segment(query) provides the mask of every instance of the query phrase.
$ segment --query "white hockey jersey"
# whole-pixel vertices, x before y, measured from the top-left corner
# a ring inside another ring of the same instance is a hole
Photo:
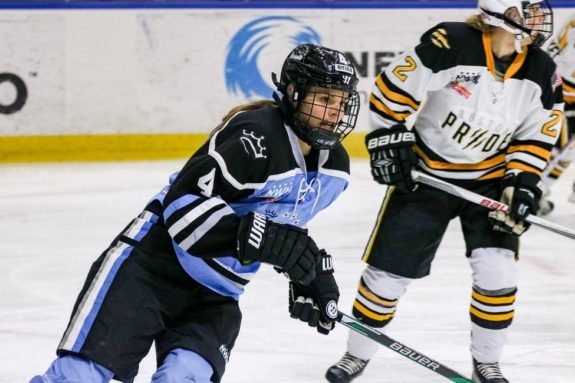
[[[549,47],[549,53],[556,63],[564,81],[563,86],[564,98],[565,104],[575,104],[575,13],[567,21],[558,32],[555,36]]]
[[[575,14],[573,14],[566,22],[554,37],[553,41],[549,44],[548,52],[554,60],[562,77],[563,81],[562,87],[565,104],[565,116],[567,117],[560,136],[559,149],[566,146],[570,137],[575,131]],[[554,170],[556,179],[560,175],[563,169]]]
[[[540,174],[545,167],[560,130],[563,110],[561,79],[551,58],[540,49],[530,47],[515,56],[503,74],[497,72],[497,60],[492,53],[490,37],[462,23],[442,23],[424,33],[418,46],[403,53],[377,77],[370,99],[370,117],[372,128],[388,128],[398,123],[403,123],[413,113],[418,112],[413,127],[417,137],[416,150],[421,168],[427,172],[443,178],[463,180],[483,180],[503,177],[508,172],[526,171]]]

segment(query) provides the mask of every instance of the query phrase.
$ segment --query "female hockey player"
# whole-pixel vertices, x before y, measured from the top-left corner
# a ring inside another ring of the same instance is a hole
[[[152,378],[152,382],[219,382],[240,329],[241,317],[238,300],[246,285],[264,262],[289,275],[290,295],[289,308],[291,315],[327,334],[334,326],[339,294],[328,253],[319,249],[303,227],[319,212],[332,203],[347,186],[349,177],[349,157],[340,142],[355,126],[359,105],[356,87],[358,80],[354,67],[342,52],[305,43],[295,48],[284,61],[279,81],[272,75],[278,91],[271,100],[242,105],[229,112],[207,141],[170,180],[169,185],[152,198],[142,213],[129,224],[94,263],[76,302],[70,321],[57,350],[57,357],[44,375],[34,377],[31,382],[107,382],[114,379],[130,383],[136,375],[139,363],[155,342],[158,368]]]
[[[399,299],[411,281],[429,275],[431,263],[450,220],[459,217],[466,246],[466,254],[472,270],[473,287],[471,297],[471,347],[474,381],[484,383],[508,383],[498,366],[508,330],[513,318],[517,283],[518,238],[528,227],[521,219],[536,209],[541,196],[540,177],[559,132],[563,106],[561,88],[555,65],[549,56],[539,48],[552,34],[552,12],[546,0],[479,0],[480,14],[463,23],[440,23],[422,35],[420,44],[400,56],[378,75],[370,99],[370,116],[374,130],[367,135],[366,144],[370,154],[372,175],[377,182],[389,185],[363,257],[367,265],[361,277],[353,310],[355,316],[373,327],[384,327],[393,319]],[[487,209],[426,186],[415,187],[410,171],[416,164],[423,171],[492,198],[499,198],[511,207],[509,214],[497,211],[488,215]],[[345,355],[326,372],[326,379],[333,383],[349,382],[361,373],[376,351],[376,343],[350,331]],[[418,111],[412,131],[404,126],[407,116]]]
[[[541,216],[548,214],[552,211],[554,206],[552,201],[546,197],[549,193],[552,186],[575,159],[575,15],[571,15],[549,45],[548,52],[554,60],[557,65],[562,78],[565,107],[564,122],[559,138],[555,147],[552,152],[551,160],[543,173],[542,178],[545,185],[545,192],[537,214]],[[568,198],[568,202],[575,203],[575,181],[572,186],[572,193]]]

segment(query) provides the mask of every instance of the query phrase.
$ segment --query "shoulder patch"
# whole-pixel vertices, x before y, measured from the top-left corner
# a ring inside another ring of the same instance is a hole
[[[267,150],[263,143],[264,137],[263,135],[257,136],[254,131],[248,131],[244,129],[241,135],[240,140],[247,154],[251,157],[255,159],[262,158],[267,158],[266,152]]]
[[[430,36],[431,42],[440,48],[445,49],[450,49],[451,47],[448,40],[448,34],[446,29],[444,28],[439,28],[432,32]]]

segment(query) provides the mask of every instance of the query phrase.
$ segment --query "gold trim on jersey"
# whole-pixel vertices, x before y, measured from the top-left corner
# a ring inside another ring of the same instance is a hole
[[[542,171],[542,169],[537,168],[518,161],[519,160],[512,160],[507,163],[507,168],[508,170],[512,170],[512,169],[524,171],[534,173],[538,175],[541,175]]]
[[[563,90],[567,93],[575,93],[575,87],[571,85],[564,81],[563,80],[562,86]]]
[[[489,172],[478,178],[478,180],[488,180],[492,179],[503,178],[505,174],[505,169],[496,169],[496,170]]]
[[[391,109],[380,100],[376,98],[373,92],[370,97],[370,103],[378,110],[394,119],[399,122],[403,122],[412,113],[406,112],[402,113],[400,112],[396,112]]]
[[[488,71],[495,77],[497,77],[497,73],[495,67],[493,54],[491,46],[491,35],[488,33],[483,33],[482,36],[483,45],[487,63]],[[513,61],[509,66],[506,71],[503,77],[504,80],[510,78],[517,73],[524,63],[527,56],[528,47],[523,47],[522,52],[516,55],[515,59]]]
[[[520,145],[510,145],[507,149],[507,153],[509,154],[517,152],[523,152],[530,155],[533,155],[547,161],[551,155],[550,151],[535,145],[529,145],[524,144]]]
[[[568,41],[568,36],[571,28],[575,27],[575,20],[573,20],[568,23],[560,36],[559,41],[559,47],[561,50],[567,45]]]
[[[477,163],[467,164],[456,164],[445,162],[440,161],[432,160],[428,157],[418,145],[415,145],[415,152],[424,162],[430,169],[439,170],[489,170],[494,167],[505,164],[505,154],[503,153],[497,155],[488,159]]]
[[[413,109],[416,111],[418,110],[420,105],[411,99],[405,96],[391,90],[387,86],[381,77],[382,76],[377,76],[376,81],[376,85],[379,91],[388,99],[396,103],[411,107]],[[383,72],[382,75],[386,75]]]
[[[389,200],[396,187],[390,186],[387,190],[379,212],[377,219],[376,224],[373,229],[369,240],[363,255],[361,259],[365,262],[367,262],[371,253],[372,248],[380,226],[383,218],[384,213],[387,207]]]

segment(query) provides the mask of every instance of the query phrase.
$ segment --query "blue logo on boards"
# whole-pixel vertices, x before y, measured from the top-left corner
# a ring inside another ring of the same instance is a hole
[[[287,16],[270,16],[256,19],[242,27],[233,37],[229,43],[225,66],[225,74],[227,90],[235,95],[240,94],[247,98],[271,98],[272,93],[275,89],[271,80],[271,71],[280,76],[281,66],[276,68],[269,67],[270,63],[281,62],[295,46],[305,43],[310,43],[321,45],[321,39],[319,35],[314,29],[295,18]],[[262,78],[262,73],[266,79]]]

